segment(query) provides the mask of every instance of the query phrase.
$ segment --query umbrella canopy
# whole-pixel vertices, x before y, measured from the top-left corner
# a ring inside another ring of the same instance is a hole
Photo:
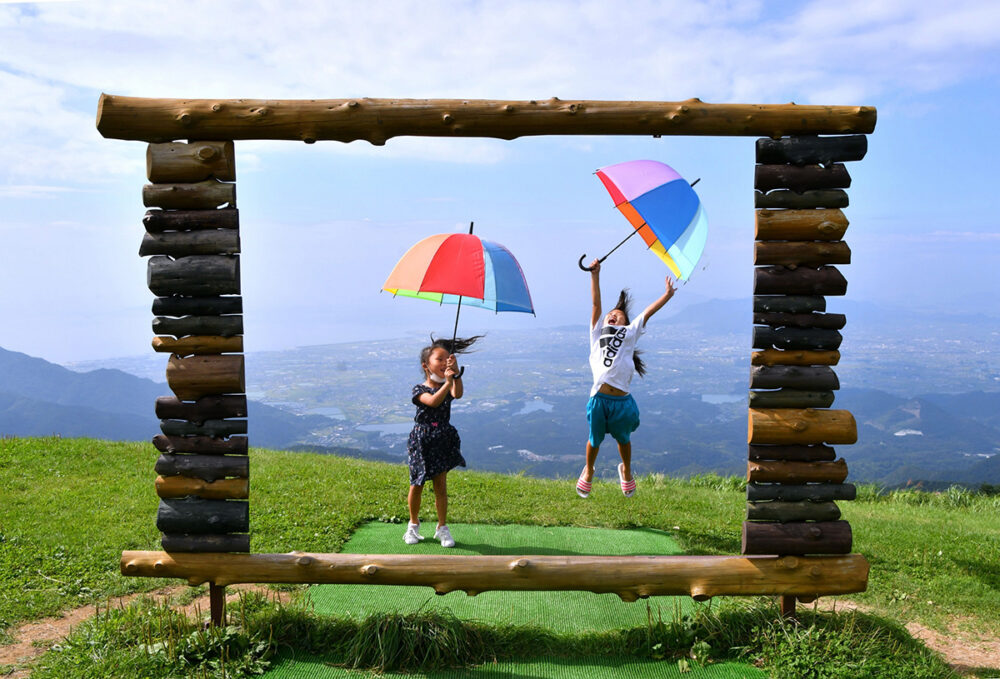
[[[689,183],[667,164],[651,160],[636,160],[613,165],[600,169],[596,173],[613,199],[616,207],[624,215],[654,253],[664,261],[677,278],[685,280],[691,275],[704,249],[707,237],[707,219],[699,198]]]
[[[499,312],[504,311],[534,313],[532,301],[521,267],[511,253],[503,246],[471,234],[438,234],[424,239],[412,246],[398,262],[383,285],[383,289],[395,295],[414,297],[439,302],[479,307]]]

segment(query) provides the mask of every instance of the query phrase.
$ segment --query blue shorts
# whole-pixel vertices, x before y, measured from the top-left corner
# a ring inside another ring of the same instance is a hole
[[[587,417],[590,431],[589,436],[589,441],[592,447],[597,448],[609,433],[620,444],[629,444],[631,433],[637,429],[640,423],[639,412],[632,395],[616,396],[609,395],[598,392],[590,398],[587,408]]]

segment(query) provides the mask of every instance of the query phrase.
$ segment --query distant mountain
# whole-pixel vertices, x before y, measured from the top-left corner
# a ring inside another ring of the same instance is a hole
[[[34,357],[0,348],[0,436],[36,436],[45,435],[82,436],[114,440],[147,440],[159,432],[159,422],[154,413],[155,398],[171,393],[167,385],[131,375],[118,370],[105,368],[79,373]],[[335,425],[337,421],[317,415],[297,415],[275,407],[251,401],[248,405],[251,445],[273,448],[285,448],[309,440],[312,431]]]

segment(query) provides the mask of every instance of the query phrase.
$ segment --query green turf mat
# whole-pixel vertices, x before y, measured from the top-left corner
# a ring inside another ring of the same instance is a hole
[[[575,660],[555,659],[499,663],[458,670],[446,670],[415,674],[394,674],[376,675],[369,672],[345,670],[327,665],[319,658],[301,657],[294,659],[284,656],[266,675],[267,679],[370,679],[377,676],[393,679],[458,679],[466,676],[475,679],[682,679],[764,679],[768,674],[752,666],[726,662],[699,667],[691,665],[691,672],[681,673],[675,660],[661,661],[606,657]]]
[[[484,592],[472,598],[459,590],[439,597],[428,587],[348,585],[320,585],[309,590],[316,613],[361,619],[380,612],[409,612],[419,609],[449,609],[457,618],[495,625],[539,625],[558,633],[629,628],[647,625],[647,601],[627,603],[614,594],[596,594],[588,592],[539,592],[505,591]],[[415,546],[406,545],[401,539],[406,525],[370,523],[361,527],[345,545],[343,552],[365,554],[392,553],[435,554],[560,555],[670,555],[683,553],[668,532],[651,529],[613,530],[592,528],[507,525],[502,526],[455,524],[450,526],[457,545],[446,550],[430,537]],[[671,617],[678,602],[686,609],[691,603],[691,598],[653,597],[647,600],[654,616],[661,612],[665,620]],[[425,524],[422,532],[433,535],[433,524]]]

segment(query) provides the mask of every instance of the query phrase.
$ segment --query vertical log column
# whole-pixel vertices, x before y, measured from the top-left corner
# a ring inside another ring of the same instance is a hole
[[[156,297],[153,302],[153,350],[170,354],[165,375],[174,397],[159,397],[155,405],[162,433],[153,438],[154,446],[162,453],[155,465],[157,494],[161,499],[157,517],[164,550],[194,552],[249,552],[247,409],[243,349],[243,324],[239,263],[239,216],[236,208],[234,147],[232,141],[149,144],[147,151],[147,172],[150,183],[143,188],[143,201],[148,210],[143,220],[146,229],[139,256],[148,256],[147,285]],[[222,615],[213,604],[213,620]]]
[[[742,530],[742,554],[838,554],[851,552],[852,535],[849,523],[842,520],[835,501],[855,499],[855,486],[844,483],[848,473],[845,461],[837,458],[832,444],[851,444],[857,440],[857,424],[849,411],[831,409],[840,383],[832,366],[837,366],[845,316],[826,312],[826,297],[844,295],[848,284],[836,265],[850,264],[851,251],[842,238],[849,224],[841,209],[848,205],[849,174],[842,162],[862,159],[868,147],[865,135],[835,137],[790,137],[756,141],[755,201],[756,211],[753,349],[750,384],[748,488],[747,517]],[[783,612],[794,611],[794,602],[783,600]]]

